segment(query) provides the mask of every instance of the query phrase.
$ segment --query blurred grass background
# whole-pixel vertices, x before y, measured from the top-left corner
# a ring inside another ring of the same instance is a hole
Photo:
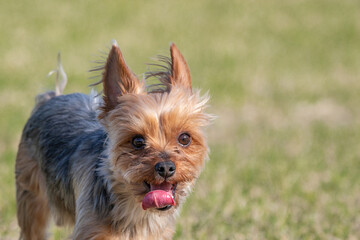
[[[107,50],[111,39],[116,39],[129,65],[136,74],[144,73],[150,57],[160,53],[168,55],[169,41],[175,42],[185,56],[191,69],[194,86],[210,92],[212,98],[210,112],[220,116],[208,130],[211,157],[192,195],[186,203],[179,218],[175,239],[360,239],[360,2],[355,0],[281,0],[265,1],[253,0],[231,1],[200,0],[196,1],[97,1],[91,0],[70,1],[20,0],[1,2],[0,13],[0,198],[0,239],[18,239],[16,217],[14,175],[14,162],[21,131],[32,109],[35,95],[45,90],[53,89],[55,79],[47,79],[46,74],[56,66],[56,53],[61,50],[64,67],[70,79],[65,93],[78,92],[89,93],[90,75],[87,71],[93,67],[90,60],[98,60],[99,50]],[[67,232],[53,227],[50,239],[65,239]]]

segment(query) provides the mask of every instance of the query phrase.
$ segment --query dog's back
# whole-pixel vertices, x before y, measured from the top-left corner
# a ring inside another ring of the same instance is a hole
[[[49,216],[49,208],[54,213],[58,224],[74,221],[75,213],[75,195],[72,176],[81,174],[81,170],[90,170],[94,168],[99,155],[103,152],[106,135],[104,129],[99,123],[93,105],[93,98],[83,94],[73,94],[56,96],[48,92],[40,95],[30,118],[25,126],[20,144],[16,162],[17,203],[19,224],[22,229],[22,239],[43,239]],[[75,166],[84,166],[81,169]],[[82,161],[74,164],[77,160]],[[51,204],[49,207],[49,199]]]
[[[36,98],[36,103],[29,119],[24,128],[16,160],[16,176],[18,220],[21,231],[20,239],[44,239],[46,235],[46,229],[50,214],[50,208],[58,224],[74,221],[75,213],[75,194],[73,180],[74,176],[81,175],[82,171],[92,171],[97,163],[99,155],[103,152],[106,135],[104,130],[97,120],[95,97],[77,93],[62,96],[67,80],[59,55],[57,70],[53,71],[57,73],[56,86],[56,91],[50,91],[40,94]]]

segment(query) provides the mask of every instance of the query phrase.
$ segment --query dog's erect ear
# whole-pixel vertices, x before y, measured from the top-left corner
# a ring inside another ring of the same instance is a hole
[[[107,112],[115,108],[118,102],[118,98],[123,95],[130,93],[134,93],[137,94],[142,92],[141,87],[139,81],[134,73],[130,69],[126,64],[121,52],[119,48],[115,43],[113,45],[107,59],[104,69],[102,81],[103,83],[104,101],[105,105],[102,109]]]
[[[171,84],[174,85],[179,85],[183,87],[191,90],[192,89],[191,84],[191,77],[189,69],[187,64],[183,56],[178,49],[174,43],[172,43],[170,47],[171,57]]]

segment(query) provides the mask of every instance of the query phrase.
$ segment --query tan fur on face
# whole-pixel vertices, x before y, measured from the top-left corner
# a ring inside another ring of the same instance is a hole
[[[188,91],[184,92],[182,89],[173,88],[170,93],[143,95],[128,94],[119,98],[119,103],[116,109],[110,112],[106,120],[109,129],[115,129],[109,133],[110,142],[116,143],[118,145],[112,146],[111,157],[115,173],[121,171],[121,176],[129,182],[138,182],[146,181],[156,183],[157,179],[153,177],[149,177],[144,179],[146,175],[153,176],[153,169],[155,164],[161,160],[159,156],[162,152],[169,155],[169,159],[174,161],[177,168],[176,174],[172,179],[177,182],[191,182],[193,178],[197,178],[203,165],[203,161],[207,156],[207,149],[205,140],[202,132],[201,127],[208,124],[209,116],[203,112],[207,98],[201,98],[197,92],[194,94]],[[134,150],[130,142],[132,138],[137,135],[141,135],[145,137],[147,144],[146,148],[141,151]],[[184,132],[189,133],[192,138],[191,144],[187,147],[181,147],[177,141],[178,136]],[[144,168],[148,170],[149,174],[144,174]]]

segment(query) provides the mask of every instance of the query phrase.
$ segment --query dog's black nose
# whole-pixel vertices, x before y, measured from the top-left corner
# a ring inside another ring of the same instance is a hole
[[[173,176],[175,172],[176,168],[175,164],[171,161],[167,161],[165,162],[160,162],[155,165],[155,171],[161,176],[165,178]]]

